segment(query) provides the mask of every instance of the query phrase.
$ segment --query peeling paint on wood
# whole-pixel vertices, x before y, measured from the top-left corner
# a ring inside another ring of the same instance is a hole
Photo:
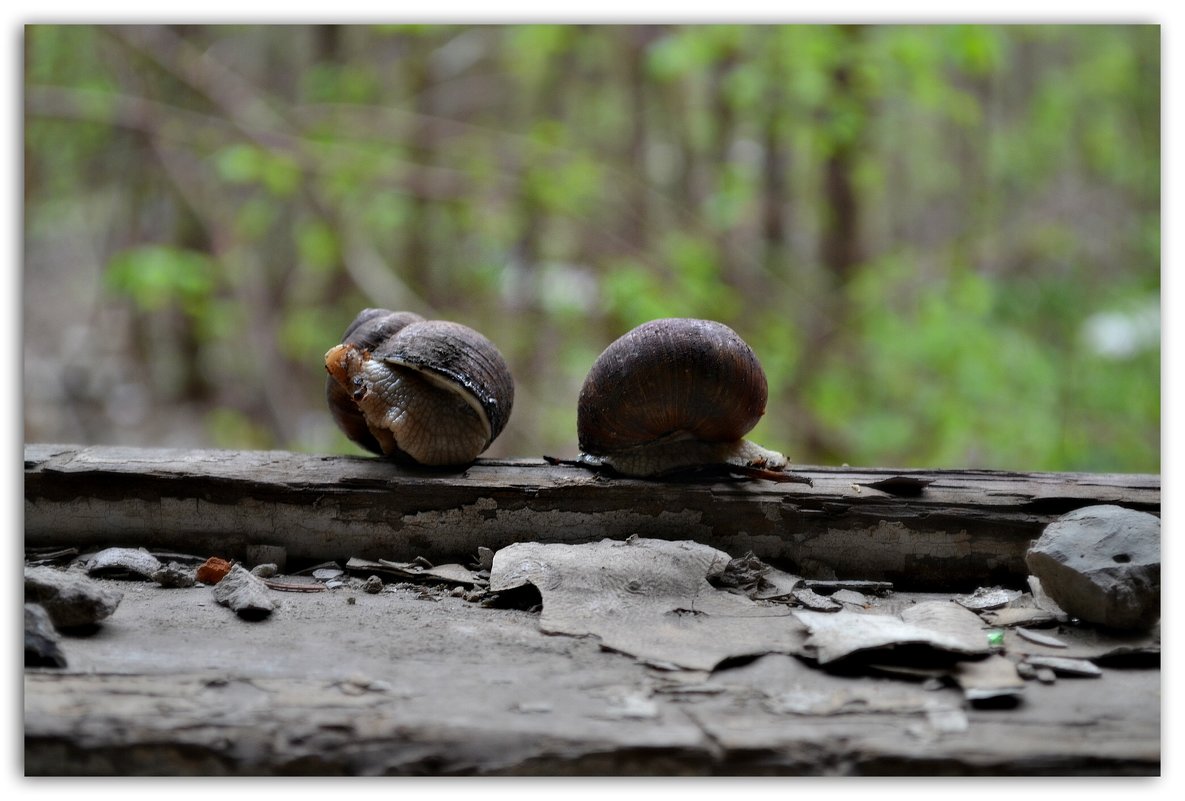
[[[811,578],[885,579],[903,588],[969,589],[990,584],[1024,584],[1024,552],[1048,522],[1071,508],[1107,502],[1160,514],[1160,476],[801,467],[814,486],[759,481],[680,483],[604,478],[574,466],[548,464],[543,459],[481,460],[460,472],[406,468],[378,458],[268,452],[33,445],[25,446],[25,546],[82,545],[201,549],[231,555],[258,545],[284,546],[292,559],[366,558],[464,560],[481,547],[496,549],[518,541],[580,543],[632,535],[675,540],[693,539],[734,554],[749,552]],[[852,487],[899,475],[930,482],[917,498],[856,490]]]

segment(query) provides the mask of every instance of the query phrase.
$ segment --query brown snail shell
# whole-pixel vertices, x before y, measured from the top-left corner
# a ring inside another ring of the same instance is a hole
[[[579,395],[577,421],[579,444],[585,462],[607,465],[626,475],[650,476],[708,464],[731,464],[777,471],[783,469],[788,461],[779,453],[768,451],[742,439],[764,415],[768,390],[767,379],[755,353],[733,329],[715,321],[681,318],[653,320],[630,331],[607,347],[591,368]]]
[[[514,383],[504,358],[491,341],[470,327],[447,321],[428,321],[412,313],[370,309],[361,312],[343,335],[343,342],[326,353],[327,397],[332,415],[349,438],[370,451],[432,466],[465,465],[486,449],[504,428],[513,406]]]

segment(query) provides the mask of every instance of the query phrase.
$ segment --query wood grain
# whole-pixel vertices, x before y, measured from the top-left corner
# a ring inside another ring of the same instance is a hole
[[[575,466],[550,464],[541,459],[482,460],[460,472],[408,469],[380,459],[267,451],[192,450],[28,444],[25,449],[25,541],[27,547],[125,545],[240,557],[250,546],[280,546],[294,559],[413,558],[420,555],[436,562],[470,559],[480,545],[494,549],[519,541],[579,543],[632,535],[703,542],[738,557],[747,552],[811,578],[856,578],[894,581],[900,588],[955,590],[1002,583],[1024,586],[1024,552],[1046,524],[1063,513],[1087,505],[1109,503],[1160,514],[1160,478],[1156,475],[801,467],[814,486],[753,481],[662,482],[606,477]],[[896,476],[930,482],[917,495],[904,495],[867,486]]]

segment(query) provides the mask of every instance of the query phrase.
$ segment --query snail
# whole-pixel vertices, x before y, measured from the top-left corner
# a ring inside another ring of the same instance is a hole
[[[634,477],[658,477],[714,468],[768,479],[809,483],[809,479],[785,472],[789,462],[784,455],[743,439],[765,413],[768,387],[765,374],[753,350],[730,327],[714,321],[671,317],[645,323],[612,342],[594,362],[579,394],[577,416],[580,463]]]
[[[374,453],[429,466],[456,466],[471,463],[502,431],[512,411],[514,388],[508,365],[494,344],[477,331],[455,322],[427,320],[414,313],[365,308],[346,329],[340,343],[325,354],[327,403],[336,422],[351,440]]]

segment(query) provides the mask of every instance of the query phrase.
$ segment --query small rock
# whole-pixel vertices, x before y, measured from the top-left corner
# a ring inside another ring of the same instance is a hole
[[[312,577],[317,580],[322,581],[326,581],[344,576],[344,571],[339,568],[333,568],[319,568],[312,571]]]
[[[843,608],[843,604],[815,592],[807,587],[803,587],[793,590],[792,597],[796,603],[810,610],[826,612],[838,612]]]
[[[275,607],[267,587],[262,580],[250,573],[240,565],[235,565],[214,587],[214,597],[218,603],[229,607],[240,617],[247,620],[260,620],[271,614]]]
[[[1065,515],[1048,525],[1026,555],[1026,563],[1045,591],[1067,614],[1108,627],[1123,629],[1146,629],[1160,619],[1160,520],[1156,516],[1111,505],[1083,507]]]
[[[163,587],[168,588],[185,588],[194,586],[196,582],[195,571],[176,562],[171,562],[166,566],[162,567],[153,573],[151,578]]]
[[[492,568],[494,553],[493,549],[483,546],[478,546],[477,550],[478,558],[478,562],[480,569],[488,571]]]
[[[1029,664],[1038,671],[1038,679],[1042,668],[1052,670],[1055,674],[1072,677],[1079,677],[1096,678],[1102,676],[1102,670],[1089,660],[1060,657],[1030,655],[1024,658]]]
[[[25,667],[44,667],[63,668],[67,666],[66,659],[60,648],[60,637],[53,624],[47,611],[40,604],[24,603],[24,613]]]
[[[1052,684],[1056,682],[1056,675],[1055,671],[1047,667],[1042,667],[1038,668],[1035,668],[1035,676],[1038,681],[1044,684]]]
[[[974,611],[997,609],[1005,606],[1018,599],[1023,595],[1022,591],[1006,589],[999,587],[980,587],[969,595],[956,596],[954,599],[958,604]]]
[[[869,605],[869,599],[863,594],[857,591],[845,588],[836,591],[829,596],[831,600],[863,607]]]
[[[362,589],[366,592],[372,594],[380,593],[383,589],[384,585],[380,577],[376,575],[371,575],[362,583]]]
[[[219,557],[210,557],[202,565],[198,567],[196,574],[197,581],[210,585],[217,585],[231,570],[231,563]]]
[[[38,603],[43,607],[57,628],[64,629],[91,626],[108,617],[114,612],[123,597],[122,593],[103,584],[83,576],[49,567],[27,567],[24,572],[26,600]]]
[[[261,578],[270,578],[276,575],[279,569],[278,565],[274,563],[264,563],[257,565],[250,570],[251,574]]]
[[[141,580],[151,580],[154,573],[162,567],[160,561],[146,550],[127,548],[108,548],[96,553],[87,566],[88,575],[112,578],[127,578]]]

